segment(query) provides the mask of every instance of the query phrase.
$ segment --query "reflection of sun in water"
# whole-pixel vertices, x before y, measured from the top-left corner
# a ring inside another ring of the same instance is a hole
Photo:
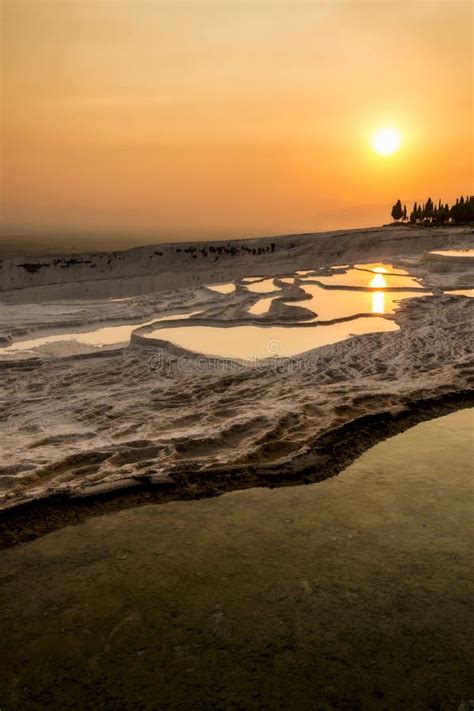
[[[387,287],[387,283],[383,275],[386,271],[386,269],[382,267],[376,267],[372,270],[375,274],[369,283],[370,288],[378,289]],[[374,291],[372,294],[372,313],[382,314],[385,313],[385,296],[384,292],[378,291]]]
[[[385,314],[385,296],[384,292],[376,292],[378,291],[372,293],[372,305],[371,312],[377,314]]]
[[[387,287],[387,283],[382,273],[377,273],[371,280],[369,283],[369,287],[374,288],[383,288]]]

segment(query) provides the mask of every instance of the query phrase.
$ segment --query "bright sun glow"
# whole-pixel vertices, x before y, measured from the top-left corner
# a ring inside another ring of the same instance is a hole
[[[372,288],[378,289],[379,288],[383,288],[387,287],[387,283],[382,273],[377,273],[371,280],[369,283],[369,287]]]
[[[385,293],[380,291],[376,291],[372,293],[372,307],[371,312],[375,314],[385,314]]]
[[[400,133],[396,129],[387,128],[378,131],[374,134],[372,142],[373,149],[380,155],[385,156],[391,155],[399,149],[402,141]]]
[[[374,267],[373,270],[374,275],[369,283],[369,287],[375,289],[386,288],[388,285],[385,279],[384,274],[388,273],[384,267],[380,266],[381,267]],[[385,314],[385,293],[382,291],[374,291],[372,294],[372,313],[377,314]]]

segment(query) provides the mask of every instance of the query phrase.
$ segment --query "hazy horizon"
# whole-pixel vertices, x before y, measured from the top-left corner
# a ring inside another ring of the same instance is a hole
[[[0,256],[12,256],[22,254],[37,255],[58,253],[121,250],[155,244],[256,239],[312,233],[375,229],[391,223],[390,212],[392,204],[388,203],[380,206],[360,206],[337,211],[330,213],[316,224],[305,229],[298,229],[283,231],[274,230],[265,232],[257,230],[243,233],[236,229],[227,228],[203,230],[190,227],[177,227],[170,229],[151,228],[147,230],[119,228],[95,227],[76,229],[65,227],[61,230],[44,226],[40,229],[29,229],[4,225],[0,237]],[[415,200],[402,200],[410,212]],[[370,214],[377,216],[370,221]],[[454,203],[454,196],[448,203]]]
[[[47,236],[122,241],[220,239],[365,227],[389,222],[389,208],[398,197],[408,203],[430,197],[450,202],[472,190],[472,7],[470,2],[286,2],[171,2],[86,0],[80,3],[35,2],[28,0],[6,0],[2,5],[3,153],[1,226],[4,238],[30,236],[33,243]],[[402,136],[401,150],[387,157],[373,153],[371,135],[383,126],[394,126]]]
[[[56,239],[64,235],[89,238],[95,235],[106,238],[121,240],[133,239],[137,240],[157,237],[164,238],[169,237],[170,241],[190,241],[210,239],[249,239],[281,234],[299,234],[307,232],[332,231],[376,227],[388,222],[392,202],[381,205],[363,205],[350,207],[318,214],[313,222],[302,226],[296,219],[293,228],[286,231],[256,229],[243,232],[237,228],[230,226],[215,226],[209,229],[192,227],[192,225],[176,225],[167,229],[159,226],[147,228],[139,228],[115,226],[80,225],[74,228],[66,225],[61,229],[54,225],[44,224],[40,226],[33,223],[21,225],[4,221],[2,227],[2,236],[29,239],[52,237]],[[413,199],[404,201],[409,206],[413,205]]]

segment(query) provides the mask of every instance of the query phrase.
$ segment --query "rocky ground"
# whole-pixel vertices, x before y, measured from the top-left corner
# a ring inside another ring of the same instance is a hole
[[[472,230],[425,230],[421,235],[388,229],[381,231],[367,233],[353,235],[354,245],[345,234],[329,248],[327,234],[321,242],[326,248],[316,249],[318,242],[304,237],[295,261],[292,249],[279,246],[254,269],[284,275],[305,263],[313,268],[333,264],[336,252],[343,264],[370,253],[372,259],[386,259],[397,239],[404,248],[393,263],[410,270],[433,295],[404,302],[392,317],[400,330],[359,336],[312,351],[282,363],[240,368],[223,367],[223,360],[197,358],[189,353],[184,368],[181,353],[169,344],[150,343],[136,337],[125,347],[69,357],[50,357],[47,351],[34,357],[3,359],[0,365],[2,392],[0,407],[1,442],[0,495],[3,509],[42,498],[96,495],[105,491],[156,487],[183,493],[187,497],[204,492],[206,479],[224,490],[254,484],[257,476],[272,486],[283,475],[296,481],[315,465],[314,451],[322,437],[364,417],[399,413],[414,403],[462,394],[462,403],[471,395],[474,373],[471,332],[473,301],[469,296],[443,294],[441,289],[474,287],[473,268],[462,259],[452,264],[427,258],[425,246],[472,245]],[[3,335],[14,339],[66,326],[85,327],[93,323],[120,323],[125,319],[140,322],[147,317],[169,317],[184,311],[199,311],[201,322],[212,324],[248,319],[247,309],[262,295],[238,289],[232,294],[222,294],[197,286],[124,297],[125,301],[64,302],[58,311],[38,312],[29,305],[12,304],[21,292],[23,301],[32,285],[6,293],[0,320]],[[251,276],[253,255],[240,256],[239,278]],[[259,318],[268,324],[285,322],[285,312],[272,312]],[[199,279],[215,280],[215,274],[200,268]],[[289,295],[299,288],[283,284]],[[424,251],[415,253],[417,237]]]
[[[472,443],[473,411],[465,410],[417,426],[372,448],[338,476],[315,485],[273,489],[249,489],[206,500],[144,506],[94,518],[0,553],[0,659],[0,706],[6,711],[117,709],[194,709],[360,711],[469,711],[473,708],[472,663]]]

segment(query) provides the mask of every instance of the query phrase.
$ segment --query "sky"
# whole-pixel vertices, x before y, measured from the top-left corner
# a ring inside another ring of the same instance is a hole
[[[387,209],[399,197],[405,202],[442,197],[445,202],[472,191],[472,6],[470,2],[418,0],[410,1],[214,0],[3,0],[1,21],[2,83],[1,221],[4,235],[104,235],[142,239],[191,239],[303,232],[380,224],[390,218]],[[370,147],[374,131],[392,125],[403,135],[401,149],[392,156],[380,157]]]

